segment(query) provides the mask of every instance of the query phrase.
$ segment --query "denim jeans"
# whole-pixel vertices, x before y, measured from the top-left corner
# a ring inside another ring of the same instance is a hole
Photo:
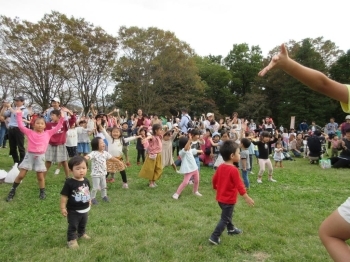
[[[5,139],[4,140],[5,136],[7,130],[6,126],[1,126],[0,129],[0,147],[4,147],[3,146]]]
[[[225,228],[227,228],[228,231],[230,231],[234,229],[234,226],[232,222],[232,217],[234,209],[234,204],[226,204],[218,202],[219,205],[222,211],[220,220],[217,225],[211,237],[214,241],[218,241],[218,240]]]
[[[88,220],[88,212],[84,213],[80,213],[74,210],[68,210],[67,221],[68,221],[67,240],[68,241],[70,241],[78,238],[85,234],[86,225]]]
[[[245,187],[248,189],[250,186],[248,175],[248,170],[241,170],[242,172],[242,176],[244,183]]]

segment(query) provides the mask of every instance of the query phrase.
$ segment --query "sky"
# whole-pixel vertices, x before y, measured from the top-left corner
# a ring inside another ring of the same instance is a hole
[[[214,55],[227,56],[234,44],[246,43],[250,46],[259,45],[265,57],[271,49],[282,43],[291,40],[299,41],[307,37],[314,38],[322,36],[327,40],[331,40],[342,50],[347,51],[350,47],[347,31],[349,22],[348,13],[350,2],[346,0],[331,1],[313,0],[293,0],[287,1],[271,0],[158,0],[39,0],[0,0],[0,15],[36,22],[40,20],[45,14],[55,11],[77,18],[83,18],[97,26],[101,27],[110,34],[116,36],[120,26],[135,26],[144,28],[153,27],[173,32],[180,40],[189,44],[199,56]]]

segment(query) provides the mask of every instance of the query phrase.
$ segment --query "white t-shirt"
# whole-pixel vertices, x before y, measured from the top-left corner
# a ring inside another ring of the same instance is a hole
[[[105,176],[107,173],[107,169],[106,160],[112,158],[112,155],[106,151],[101,152],[99,151],[92,151],[87,155],[90,159],[92,164],[91,169],[91,175],[92,177],[96,177]]]
[[[76,147],[77,145],[77,131],[74,127],[74,129],[70,128],[66,133],[66,146],[69,147]]]
[[[185,174],[198,170],[198,167],[195,160],[194,155],[197,155],[197,149],[191,149],[187,151],[186,151],[183,149],[181,149],[179,153],[179,155],[181,159],[181,166],[179,171],[181,174]]]

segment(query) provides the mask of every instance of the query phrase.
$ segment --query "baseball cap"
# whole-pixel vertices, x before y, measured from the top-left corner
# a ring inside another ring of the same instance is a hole
[[[205,116],[209,117],[215,115],[212,113],[207,113],[207,115]]]
[[[60,99],[56,97],[50,100],[52,101],[50,102],[54,101],[60,103]]]
[[[212,135],[212,139],[213,138],[216,136],[217,136],[221,137],[220,133],[216,132],[215,131]]]
[[[25,98],[23,96],[18,96],[14,98],[14,101],[23,101],[21,102],[25,101]]]
[[[345,119],[347,120],[350,119],[350,115],[347,115]]]

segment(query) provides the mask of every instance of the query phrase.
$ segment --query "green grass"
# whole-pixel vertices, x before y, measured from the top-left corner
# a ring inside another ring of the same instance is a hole
[[[274,176],[278,183],[268,183],[265,172],[262,185],[256,183],[257,164],[254,165],[255,175],[250,175],[251,187],[249,194],[255,201],[255,207],[249,207],[241,197],[236,207],[233,220],[236,226],[244,230],[244,234],[237,236],[229,236],[225,233],[221,236],[222,243],[218,246],[213,246],[208,243],[208,239],[220,217],[220,210],[215,200],[215,194],[211,186],[212,169],[205,167],[201,168],[200,191],[204,197],[196,197],[191,192],[191,186],[187,186],[178,201],[170,198],[182,180],[182,176],[176,173],[170,168],[165,169],[157,188],[147,188],[147,181],[137,177],[140,167],[136,166],[134,144],[129,149],[133,165],[127,171],[130,189],[122,189],[120,174],[116,176],[116,183],[109,185],[108,192],[111,202],[93,206],[90,212],[87,232],[93,239],[79,242],[80,246],[79,250],[67,250],[66,245],[67,221],[60,213],[59,205],[60,191],[63,185],[63,170],[59,176],[52,175],[55,168],[51,168],[47,177],[47,199],[43,201],[38,200],[38,190],[35,173],[30,172],[19,187],[14,200],[10,203],[4,202],[11,185],[7,184],[0,184],[0,229],[0,261],[183,261],[331,261],[318,237],[318,228],[321,222],[349,196],[347,186],[350,182],[349,170],[324,170],[316,165],[311,165],[304,159],[298,159],[294,162],[285,160],[283,169],[278,168],[274,170]],[[8,149],[1,149],[0,154],[1,160],[0,169],[9,170],[12,164],[12,158],[8,158]]]

